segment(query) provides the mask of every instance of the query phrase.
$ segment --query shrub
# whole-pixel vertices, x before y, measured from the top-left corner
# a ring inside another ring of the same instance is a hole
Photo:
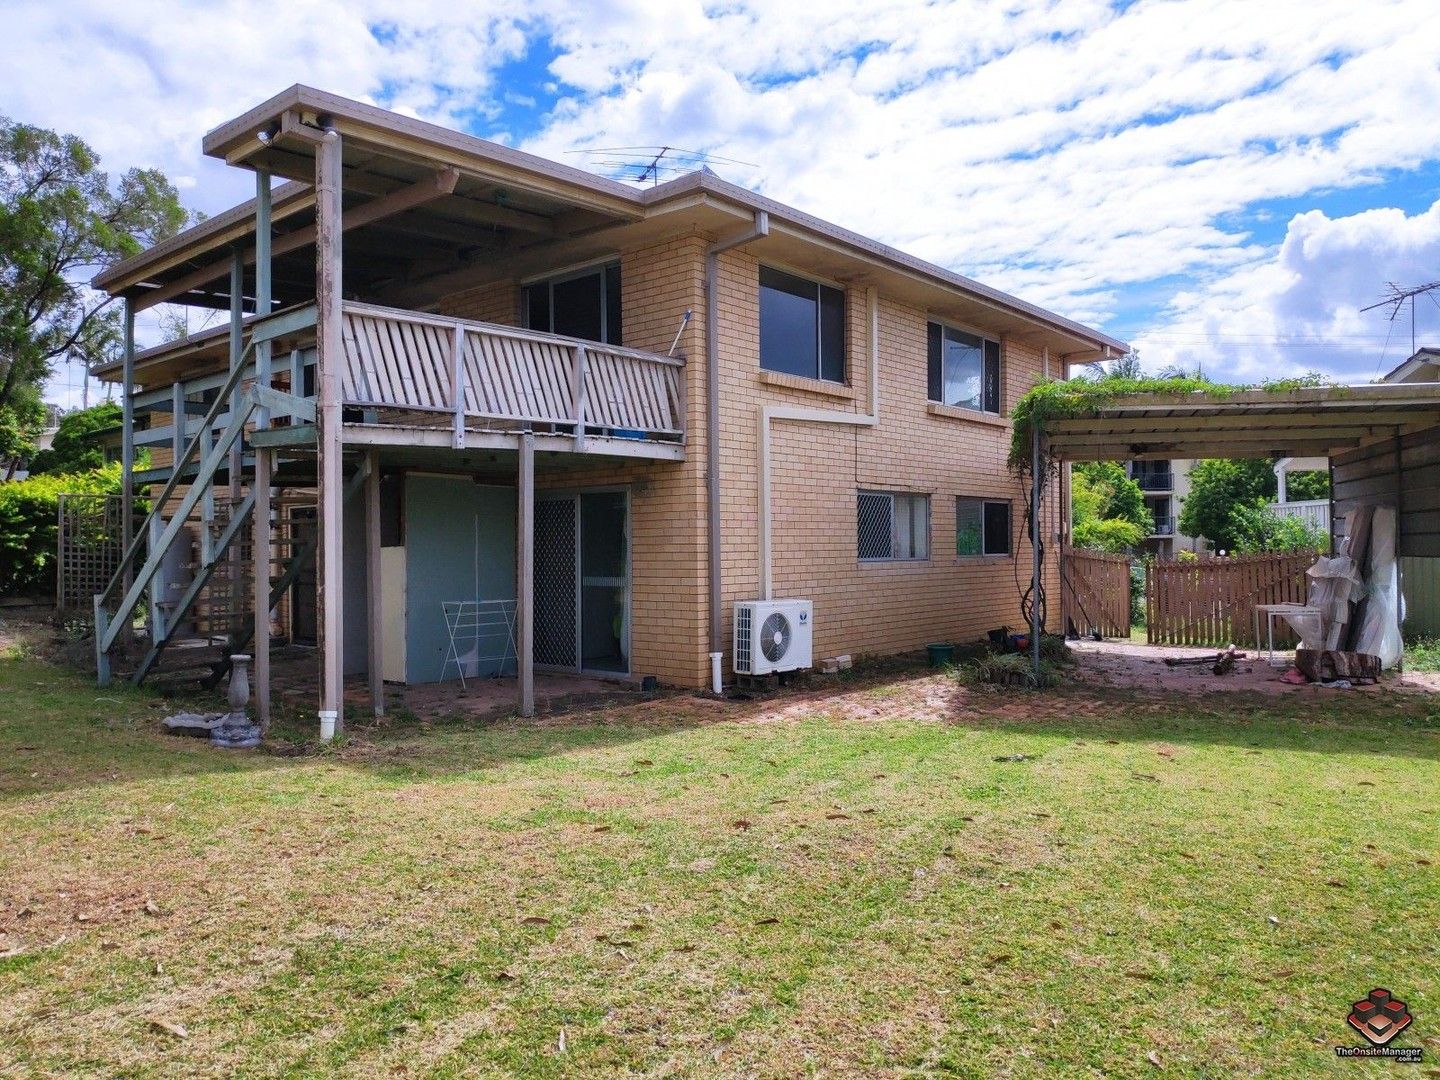
[[[1267,505],[1237,506],[1233,511],[1231,520],[1234,531],[1234,552],[1244,554],[1273,552],[1316,551],[1328,549],[1329,538],[1324,531],[1297,517],[1280,517]]]
[[[72,474],[46,474],[0,485],[0,595],[32,594],[54,592],[58,535],[58,498],[62,493],[118,493],[120,489],[120,466],[113,464],[102,469]]]

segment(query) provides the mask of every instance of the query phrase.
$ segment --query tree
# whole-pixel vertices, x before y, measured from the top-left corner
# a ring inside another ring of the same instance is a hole
[[[79,138],[0,118],[0,407],[11,405],[21,387],[42,384],[55,357],[74,354],[93,364],[114,356],[120,341],[120,318],[107,299],[84,284],[94,272],[177,232],[188,220],[175,188],[157,169],[130,169],[113,184],[91,149]]]
[[[1154,528],[1153,516],[1145,504],[1142,490],[1136,482],[1127,476],[1122,466],[1112,462],[1079,463],[1074,467],[1071,486],[1073,527],[1072,538],[1075,546],[1092,550],[1122,552],[1139,544]]]
[[[1328,499],[1330,487],[1328,472],[1321,470],[1308,470],[1289,473],[1286,479],[1287,497],[1288,501],[1307,501]]]
[[[1271,462],[1265,458],[1236,460],[1214,459],[1197,462],[1189,474],[1190,494],[1183,500],[1178,526],[1181,533],[1191,536],[1203,536],[1221,550],[1234,550],[1239,536],[1234,518],[1237,508],[1261,505],[1276,497],[1277,485]]]
[[[0,407],[0,480],[10,480],[20,465],[35,453],[35,437],[44,425],[46,410],[36,386],[25,386],[14,396],[10,404]]]
[[[122,421],[123,414],[120,404],[105,402],[87,409],[70,413],[61,419],[50,449],[39,452],[31,461],[29,470],[32,475],[82,472],[101,467],[104,463],[103,449],[93,437],[98,432],[118,426]]]

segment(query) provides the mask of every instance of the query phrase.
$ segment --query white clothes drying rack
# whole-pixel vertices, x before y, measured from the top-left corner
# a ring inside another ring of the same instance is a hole
[[[483,662],[499,661],[499,670],[503,675],[507,661],[518,661],[515,635],[517,600],[465,600],[441,602],[450,643],[441,674],[442,681],[451,665],[455,665],[464,689],[468,689],[466,682],[467,670],[473,677]],[[499,652],[490,651],[498,646]]]

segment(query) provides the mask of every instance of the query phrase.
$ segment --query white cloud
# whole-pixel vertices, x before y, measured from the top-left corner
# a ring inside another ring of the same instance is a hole
[[[1389,280],[1408,285],[1440,279],[1440,201],[1415,216],[1390,207],[1332,219],[1318,210],[1296,215],[1289,223],[1286,236],[1276,252],[1175,298],[1167,320],[1134,340],[1148,368],[1175,363],[1190,367],[1201,363],[1212,377],[1236,381],[1252,381],[1321,371],[1351,382],[1366,382],[1386,372],[1411,353],[1409,306],[1392,323],[1389,309],[1361,311],[1382,298],[1382,284]],[[1417,345],[1440,341],[1440,307],[1426,296],[1416,303]]]
[[[1348,0],[1140,0],[1122,10],[1100,0],[925,3],[920,0],[838,0],[819,6],[780,0],[625,0],[443,3],[438,0],[313,0],[305,4],[216,3],[11,0],[0,48],[0,112],[84,135],[112,168],[151,163],[195,182],[185,195],[210,213],[249,194],[249,177],[199,157],[202,133],[296,80],[442,122],[492,126],[479,131],[554,157],[584,146],[670,143],[758,163],[757,169],[719,168],[729,178],[1083,320],[1105,322],[1158,279],[1191,281],[1166,317],[1187,324],[1228,318],[1274,284],[1286,258],[1249,235],[1246,213],[1257,202],[1369,185],[1383,204],[1385,169],[1420,169],[1440,156],[1440,70],[1428,35],[1431,0],[1356,4]],[[543,36],[558,53],[549,70],[563,99],[528,137],[494,72]],[[1339,314],[1276,307],[1268,333],[1288,333],[1292,314],[1308,327],[1348,325]],[[1358,296],[1403,271],[1377,256]],[[1152,333],[1146,357],[1171,356]],[[1416,256],[1415,268],[1435,265],[1430,252]]]

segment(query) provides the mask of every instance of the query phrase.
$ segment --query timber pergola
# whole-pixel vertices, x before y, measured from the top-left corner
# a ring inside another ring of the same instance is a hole
[[[1042,421],[1038,433],[1050,457],[1062,461],[1106,461],[1299,456],[1330,456],[1339,452],[1440,424],[1440,384],[1378,384],[1374,385],[1241,390],[1230,392],[1151,393],[1127,395],[1097,404],[1082,415]]]
[[[1440,383],[1275,388],[1128,394],[1100,400],[1078,414],[1041,419],[1031,426],[1033,466],[1038,473],[1043,459],[1065,462],[1312,456],[1327,457],[1376,443],[1399,444],[1402,437],[1440,426]],[[1039,605],[1032,620],[1033,664],[1039,678]],[[1037,554],[1032,570],[1032,588],[1038,596],[1043,570]],[[1032,484],[1032,513],[1038,513],[1039,487]]]

